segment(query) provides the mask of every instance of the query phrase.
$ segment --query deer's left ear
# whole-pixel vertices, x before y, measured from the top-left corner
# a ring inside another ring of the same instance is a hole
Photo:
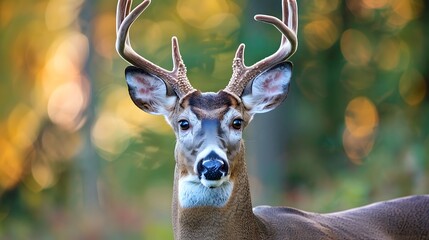
[[[292,62],[282,62],[264,72],[253,80],[248,83],[242,94],[241,98],[244,105],[251,115],[257,113],[261,113],[266,112],[272,110],[282,103],[286,98],[288,93],[289,85],[292,73]]]

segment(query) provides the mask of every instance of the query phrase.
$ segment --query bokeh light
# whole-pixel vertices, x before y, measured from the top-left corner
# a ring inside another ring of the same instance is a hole
[[[0,154],[0,166],[1,164],[0,173],[0,191],[4,191],[13,187],[19,182],[24,171],[24,164],[22,156],[20,156],[20,151],[14,147],[11,143],[4,139],[0,139],[0,145],[2,150]]]
[[[314,9],[313,11],[318,13],[319,14],[327,14],[332,12],[338,9],[338,4],[339,6],[340,2],[339,0],[320,0],[318,1],[313,1],[310,3],[314,4]]]
[[[345,128],[343,136],[343,142],[345,151],[350,160],[355,163],[361,163],[362,159],[368,155],[372,149],[379,120],[378,112],[374,104],[367,97],[356,97],[348,103],[345,114]]]
[[[116,57],[116,52],[112,44],[115,40],[116,34],[116,29],[111,27],[112,25],[116,24],[116,17],[112,11],[108,13],[101,14],[95,17],[93,22],[94,30],[94,39],[99,43],[94,46],[96,52],[101,56],[107,59],[111,59]]]
[[[49,116],[53,123],[62,126],[67,129],[74,129],[81,125],[80,114],[85,106],[84,95],[79,85],[73,82],[69,82],[71,83],[66,83],[56,88],[51,95],[48,102],[48,106],[47,111]]]
[[[393,28],[401,28],[405,26],[408,22],[414,19],[420,15],[424,4],[424,1],[420,0],[409,1],[397,0],[391,0],[390,3],[391,5],[389,10],[391,11],[389,16],[387,19],[387,25]]]
[[[337,41],[338,37],[338,30],[336,25],[328,18],[323,18],[312,21],[304,26],[304,32],[303,30],[304,39],[311,49],[316,50],[325,50],[329,48]]]
[[[82,4],[84,0],[52,0],[48,1],[45,13],[46,26],[48,30],[57,30],[66,27],[75,22],[78,17],[79,12],[78,9]]]
[[[402,98],[408,105],[413,106],[420,104],[424,99],[427,93],[427,84],[423,76],[415,69],[411,69],[403,74],[399,82],[399,91]]]
[[[47,188],[53,186],[55,183],[55,174],[50,166],[43,164],[38,163],[40,164],[36,164],[32,165],[32,170],[31,168],[32,175],[37,184],[39,185],[41,189]]]
[[[224,0],[215,1],[205,0],[177,0],[177,11],[180,17],[192,26],[202,29],[207,29],[216,28],[220,25],[226,28],[225,31],[230,32],[236,30],[239,25],[237,19],[235,15],[240,8],[233,2]],[[198,11],[195,11],[195,6],[198,6]]]
[[[345,114],[345,124],[348,131],[354,136],[360,137],[368,135],[373,133],[375,129],[378,124],[378,115],[377,110],[375,106],[368,98],[364,97],[357,97],[350,101],[347,106]]]
[[[341,51],[344,57],[349,63],[360,66],[367,65],[371,59],[372,55],[372,48],[371,44],[369,40],[365,34],[358,30],[352,29],[348,29],[344,31],[341,37]]]
[[[386,8],[389,3],[390,5],[390,0],[363,0],[362,2],[365,7],[369,9],[377,9]]]
[[[102,152],[104,158],[111,160],[111,159],[124,151],[128,145],[129,139],[132,135],[132,132],[126,123],[122,119],[115,115],[105,113],[99,116],[93,128],[92,133],[92,139],[94,143]],[[106,129],[112,129],[113,127],[117,131],[106,131]]]
[[[399,63],[407,65],[406,61],[405,63],[400,61],[406,57],[401,53],[405,50],[402,43],[396,38],[385,38],[380,41],[375,51],[374,58],[379,68],[386,71],[398,69]]]

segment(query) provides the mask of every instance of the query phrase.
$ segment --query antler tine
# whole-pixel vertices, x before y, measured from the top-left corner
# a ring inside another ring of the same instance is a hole
[[[184,64],[180,53],[178,41],[176,37],[172,37],[172,46],[173,70],[169,71],[153,63],[135,52],[131,45],[129,35],[129,29],[134,21],[143,13],[150,3],[150,0],[145,0],[138,5],[135,9],[131,10],[132,0],[119,0],[117,7],[117,21],[116,26],[117,30],[116,49],[120,56],[134,66],[144,69],[150,73],[159,77],[166,81],[173,89],[180,98],[196,90],[191,85],[186,75],[186,67]]]
[[[116,25],[116,31],[118,34],[119,30],[119,29],[125,17],[129,14],[130,10],[130,1],[123,0],[119,0],[118,3],[117,8]]]
[[[282,7],[282,21],[275,17],[266,15],[256,15],[255,20],[273,25],[282,33],[281,43],[278,50],[273,54],[263,59],[251,66],[246,66],[244,62],[244,51],[245,47],[242,43],[238,48],[233,63],[233,74],[228,85],[224,90],[234,95],[238,98],[242,93],[248,82],[268,68],[287,59],[294,54],[297,48],[297,29],[298,25],[297,6],[296,0],[283,0]]]

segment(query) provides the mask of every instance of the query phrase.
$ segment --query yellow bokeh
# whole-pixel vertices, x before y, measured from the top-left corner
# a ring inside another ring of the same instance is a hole
[[[402,45],[401,43],[398,39],[394,38],[385,38],[380,41],[380,42],[375,50],[374,59],[380,69],[385,70],[393,70],[397,68],[399,63],[400,63],[402,54],[401,55]]]
[[[6,139],[0,138],[0,150],[1,148],[0,157],[0,194],[4,190],[14,187],[20,180],[22,175],[24,171],[24,165],[22,157],[19,150],[9,142]]]
[[[337,10],[338,6],[340,2],[339,0],[315,0],[317,1],[313,1],[313,3],[315,7],[315,11],[316,11],[319,13],[329,13],[333,11]]]
[[[93,20],[94,28],[94,33],[93,37],[97,43],[94,47],[95,51],[101,56],[110,59],[117,56],[113,43],[115,42],[116,34],[116,29],[111,27],[115,24],[116,19],[114,14],[110,12],[111,13],[101,14]]]
[[[195,27],[202,29],[207,29],[214,28],[220,25],[231,26],[231,24],[236,25],[237,20],[235,16],[236,12],[239,8],[237,8],[234,2],[225,0],[218,0],[214,1],[210,0],[178,0],[177,5],[177,10],[181,18],[187,23]],[[198,6],[198,10],[196,10],[196,6]]]
[[[129,140],[132,135],[132,131],[125,121],[118,116],[114,115],[110,113],[101,113],[98,117],[92,129],[91,135],[92,137],[92,141],[99,150],[104,159],[113,160],[114,158],[125,150],[129,143]]]
[[[333,23],[331,19],[327,18],[321,18],[310,22],[304,26],[303,35],[304,33],[304,39],[308,45],[312,50],[324,50],[330,48],[338,39],[338,32],[337,25]]]
[[[11,144],[16,148],[20,150],[24,150],[31,146],[37,137],[39,127],[40,123],[40,118],[36,112],[32,108],[28,106],[23,104],[18,104],[9,115],[7,123],[7,135],[4,135],[5,138],[7,136]]]
[[[353,29],[349,29],[344,31],[341,37],[341,51],[344,57],[349,63],[360,66],[367,65],[371,59],[372,55],[372,48],[370,42],[364,33],[358,30]]]
[[[99,150],[103,158],[109,160],[113,160],[127,148],[132,138],[138,138],[141,132],[147,130],[162,133],[171,132],[170,126],[166,123],[162,117],[148,114],[144,112],[134,105],[130,99],[128,92],[124,87],[116,87],[105,91],[107,96],[101,108],[101,112],[97,117],[91,133],[92,141]],[[111,131],[106,131],[106,129],[111,129]]]
[[[404,73],[400,79],[399,86],[399,92],[402,98],[408,105],[413,106],[417,105],[422,102],[426,95],[426,91],[427,87],[424,77],[415,69],[411,69],[411,70]]]
[[[49,99],[50,94],[59,86],[70,81],[79,81],[81,77],[81,70],[87,58],[89,50],[89,45],[87,37],[78,32],[71,31],[66,34],[58,36],[51,45],[49,50],[46,55],[46,59],[45,64],[41,70],[39,77],[41,82],[46,99]]]
[[[357,97],[352,99],[347,106],[345,113],[345,125],[346,127],[343,133],[343,147],[348,157],[353,163],[360,164],[363,158],[367,156],[371,151],[374,144],[376,131],[379,119],[377,110],[372,101],[365,97]]]
[[[80,115],[85,107],[85,97],[80,85],[74,82],[69,82],[57,87],[51,95],[49,99],[47,109],[48,115],[52,122],[67,129],[72,130],[76,130],[76,128],[80,126],[81,122],[80,119]]]
[[[55,30],[67,27],[69,25],[73,22],[78,18],[79,11],[77,11],[84,1],[82,0],[50,0],[47,5],[45,16],[46,25],[49,30]]]
[[[418,17],[421,13],[424,5],[423,1],[419,0],[410,1],[406,0],[391,0],[391,12],[387,20],[387,25],[394,28],[401,28],[405,26],[408,22]]]
[[[362,163],[362,159],[368,156],[368,155],[371,151],[374,145],[375,139],[375,134],[371,134],[364,136],[356,136],[352,134],[351,133],[348,129],[345,129],[342,136],[343,144],[344,149],[347,156],[350,160],[352,162],[355,164],[360,164]]]
[[[31,168],[32,175],[35,181],[40,189],[44,189],[50,187],[54,185],[56,181],[56,177],[52,167],[42,163],[37,163],[39,164],[33,164]]]
[[[378,113],[376,108],[372,101],[365,97],[357,97],[350,101],[348,105],[345,112],[345,124],[348,131],[353,135],[359,137],[365,136],[372,133],[378,125]]]
[[[391,1],[389,0],[363,0],[362,3],[363,3],[365,7],[372,9],[378,9],[387,7],[388,5]]]

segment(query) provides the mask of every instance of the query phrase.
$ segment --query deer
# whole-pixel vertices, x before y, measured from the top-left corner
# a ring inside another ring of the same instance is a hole
[[[186,68],[180,53],[177,37],[172,37],[172,48],[173,70],[167,70],[151,62],[134,51],[129,38],[129,29],[132,24],[150,4],[150,0],[144,0],[133,9],[131,0],[119,0],[117,7],[117,29],[116,49],[120,56],[130,64],[125,70],[125,77],[131,99],[138,108],[150,114],[162,115],[174,131],[177,142],[174,149],[175,162],[172,207],[173,230],[175,239],[429,239],[429,195],[418,195],[398,198],[344,211],[323,214],[308,212],[288,207],[252,206],[245,156],[245,149],[242,134],[255,114],[271,111],[281,104],[287,97],[292,74],[292,63],[288,60],[297,50],[297,39],[298,19],[297,4],[295,0],[282,0],[282,20],[269,15],[256,15],[255,20],[272,25],[278,29],[282,35],[280,46],[276,52],[250,66],[244,64],[244,44],[239,45],[232,63],[233,72],[228,85],[218,92],[202,92],[193,88],[187,77]]]

